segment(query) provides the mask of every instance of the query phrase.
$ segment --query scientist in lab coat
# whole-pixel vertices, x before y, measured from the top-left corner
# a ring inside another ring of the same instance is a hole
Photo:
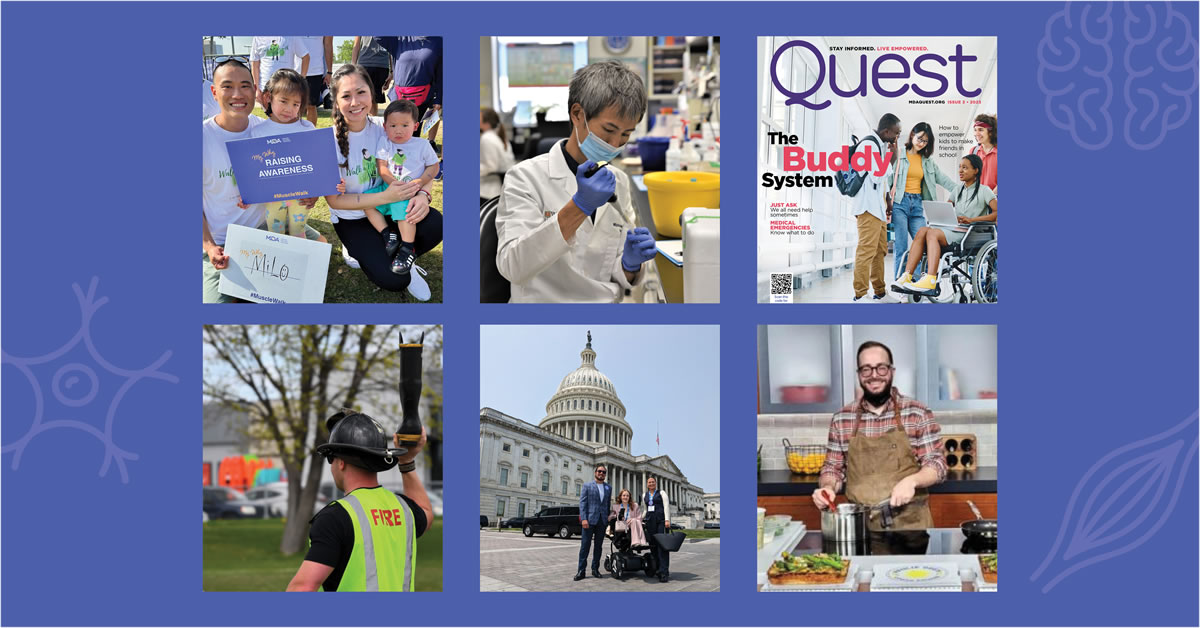
[[[646,112],[647,98],[642,78],[618,62],[607,61],[590,64],[577,70],[569,84],[568,105],[572,134],[545,153],[515,165],[506,176],[497,212],[497,268],[511,283],[511,302],[620,302],[626,290],[640,284],[645,274],[644,265],[655,257],[655,242],[646,228],[634,228],[629,177],[612,166],[603,167],[589,177],[585,175],[596,163],[615,159]]]

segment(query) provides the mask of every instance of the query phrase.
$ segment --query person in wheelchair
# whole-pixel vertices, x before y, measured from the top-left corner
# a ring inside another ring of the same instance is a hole
[[[937,289],[938,268],[942,248],[962,242],[970,231],[969,225],[981,222],[995,224],[997,217],[997,199],[992,190],[986,186],[981,185],[982,160],[976,155],[970,153],[961,159],[958,171],[960,182],[949,198],[954,207],[960,228],[931,225],[923,227],[915,235],[909,251],[905,271],[892,285],[913,293],[930,293]],[[924,256],[928,258],[927,271],[919,281],[913,281],[913,274]]]
[[[648,546],[643,526],[642,515],[638,506],[632,500],[631,493],[627,490],[623,489],[618,496],[609,516],[610,528],[614,540],[619,547],[625,543],[616,542],[620,535],[628,535],[629,546]]]

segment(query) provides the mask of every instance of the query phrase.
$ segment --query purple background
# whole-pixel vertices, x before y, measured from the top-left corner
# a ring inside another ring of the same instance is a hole
[[[3,445],[3,623],[14,624],[559,625],[578,622],[580,602],[604,606],[584,624],[609,624],[607,608],[637,608],[638,624],[1028,624],[1197,624],[1197,467],[1165,464],[1184,478],[1176,507],[1137,550],[1080,570],[1046,593],[1027,578],[1049,553],[1080,477],[1106,453],[1177,426],[1197,410],[1197,201],[1194,40],[1180,74],[1128,77],[1150,48],[1132,49],[1124,5],[1074,5],[1075,21],[1060,32],[1046,26],[1063,5],[1035,3],[834,4],[830,3],[508,3],[402,4],[6,4],[2,6],[3,105]],[[1006,524],[1006,581],[997,596],[857,597],[852,612],[837,599],[758,595],[753,588],[755,324],[773,323],[945,323],[999,324],[1005,424],[1001,510]],[[433,25],[427,34],[445,36],[446,184],[445,304],[422,305],[201,306],[198,272],[198,74],[201,35],[267,32],[350,35],[388,23]],[[910,27],[918,35],[996,35],[1000,48],[999,90],[1006,145],[1006,292],[994,307],[771,306],[755,304],[755,37],[759,35],[896,35]],[[480,34],[722,35],[725,198],[725,223],[722,305],[638,307],[552,306],[478,306],[474,174]],[[199,500],[202,323],[444,323],[446,332],[445,589],[399,606],[392,596],[354,597],[354,611],[320,596],[202,593]],[[724,539],[722,592],[671,596],[543,594],[507,595],[477,593],[477,325],[556,322],[721,324]],[[45,402],[43,420],[75,419],[138,458],[127,461],[128,483],[115,465],[105,469],[105,438],[71,427],[43,432],[28,442],[17,466],[15,448],[33,424],[38,398],[15,358],[48,355],[79,337],[71,349],[28,368]],[[1044,73],[1036,45],[1048,31],[1057,42],[1075,41],[1085,62]],[[1155,94],[1170,132],[1125,129],[1131,112],[1147,111]],[[163,358],[162,379],[142,378],[126,390],[105,430],[110,402],[130,378],[114,370],[145,368]],[[82,335],[76,283],[84,296],[96,276],[96,297],[107,297]],[[1195,37],[1196,5],[1176,7],[1185,17],[1152,37]],[[1065,85],[1079,91],[1065,101],[1088,115],[1067,115],[1047,94]],[[1182,429],[1183,451],[1195,441],[1195,422]],[[1188,105],[1164,114],[1168,100]]]

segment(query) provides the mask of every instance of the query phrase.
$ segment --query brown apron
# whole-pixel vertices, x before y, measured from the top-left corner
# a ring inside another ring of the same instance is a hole
[[[852,434],[846,456],[846,469],[845,494],[851,502],[870,507],[890,498],[893,488],[901,479],[918,472],[921,468],[913,452],[906,433],[901,427],[897,417],[897,407],[894,398],[888,402],[893,414],[894,429],[881,436],[872,438],[857,434],[861,408],[856,409]],[[894,512],[893,531],[934,528],[931,512],[928,505],[928,492],[924,489],[917,489],[911,502]],[[868,522],[869,530],[882,531],[879,512],[873,512]]]

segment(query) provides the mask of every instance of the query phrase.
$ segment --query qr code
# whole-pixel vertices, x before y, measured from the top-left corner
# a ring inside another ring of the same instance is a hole
[[[791,295],[793,291],[793,276],[789,273],[771,273],[771,281],[770,295]]]

